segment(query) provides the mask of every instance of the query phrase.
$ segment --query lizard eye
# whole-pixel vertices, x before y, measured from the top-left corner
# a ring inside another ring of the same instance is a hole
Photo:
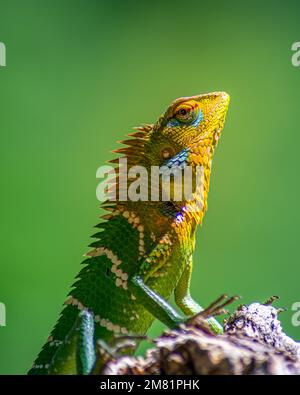
[[[192,102],[190,103],[185,103],[177,107],[174,112],[174,117],[179,121],[183,123],[189,123],[195,121],[199,113],[199,108],[197,104]]]
[[[185,117],[187,115],[188,111],[187,109],[183,108],[182,108],[178,111],[178,115],[183,116],[181,117]]]

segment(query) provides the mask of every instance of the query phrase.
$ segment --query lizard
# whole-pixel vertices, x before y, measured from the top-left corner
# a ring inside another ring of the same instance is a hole
[[[144,335],[154,320],[158,319],[170,328],[176,327],[204,309],[191,296],[190,290],[196,230],[201,225],[206,211],[213,155],[224,125],[230,99],[226,92],[213,92],[189,97],[182,97],[172,102],[162,116],[153,124],[145,124],[134,129],[126,140],[120,141],[126,146],[113,151],[119,156],[109,161],[116,170],[117,176],[107,192],[109,197],[113,187],[120,187],[121,167],[118,163],[120,158],[126,159],[128,167],[141,166],[149,171],[154,166],[171,170],[188,167],[192,169],[193,181],[197,169],[202,168],[201,178],[193,188],[192,196],[175,202],[174,198],[143,201],[124,198],[124,186],[118,190],[118,198],[104,201],[101,206],[105,211],[95,233],[81,270],[76,278],[57,323],[28,374],[90,374],[96,361],[95,344],[98,339],[109,345],[115,344],[119,336],[134,335]],[[208,321],[214,333],[222,333],[222,327],[212,316]],[[168,302],[172,294],[180,312]],[[132,186],[136,179],[127,182]],[[150,180],[146,186],[150,189]]]

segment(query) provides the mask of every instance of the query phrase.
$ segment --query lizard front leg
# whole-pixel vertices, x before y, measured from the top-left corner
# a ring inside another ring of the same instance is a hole
[[[190,257],[188,261],[187,265],[174,291],[174,295],[176,304],[181,310],[185,315],[192,316],[197,314],[204,309],[194,300],[190,294],[190,286],[192,271],[192,257]],[[213,318],[209,318],[208,322],[211,328],[214,333],[219,334],[223,332],[222,326]]]
[[[146,285],[142,278],[139,276],[134,276],[130,282],[129,288],[134,295],[139,299],[144,306],[152,315],[170,328],[173,328],[182,323],[186,321],[186,318],[178,314],[176,310],[161,296]]]
[[[188,319],[179,314],[165,299],[146,284],[147,280],[156,272],[163,269],[169,258],[174,252],[174,245],[168,241],[171,239],[167,233],[152,250],[140,265],[140,272],[132,277],[129,282],[129,287],[131,291],[135,296],[153,316],[172,329]],[[204,309],[190,296],[190,284],[192,269],[192,257],[188,257],[188,262],[174,290],[176,304],[186,316],[193,316]],[[213,318],[209,318],[208,322],[212,330],[217,334],[223,333],[223,329],[219,323]]]
[[[172,328],[185,321],[185,317],[180,315],[167,301],[147,284],[147,281],[152,278],[159,271],[164,269],[169,258],[174,252],[174,246],[170,240],[170,234],[165,234],[146,256],[143,257],[139,263],[139,270],[129,280],[128,287],[131,292],[144,307],[147,310],[156,318],[169,327]]]

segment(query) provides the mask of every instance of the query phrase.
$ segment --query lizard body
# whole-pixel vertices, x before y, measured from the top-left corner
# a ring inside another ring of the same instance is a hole
[[[195,246],[195,234],[197,227],[201,223],[206,210],[212,159],[215,147],[222,131],[229,102],[229,96],[223,92],[214,93],[178,99],[171,104],[163,116],[154,124],[141,127],[129,135],[132,138],[125,141],[126,147],[114,151],[126,157],[128,169],[138,165],[150,172],[151,166],[162,166],[171,170],[190,166],[194,174],[197,165],[204,169],[201,178],[201,194],[197,184],[192,199],[175,201],[171,198],[167,201],[137,201],[123,200],[121,188],[117,188],[118,194],[116,201],[107,201],[101,205],[109,213],[104,215],[101,223],[97,225],[98,231],[94,236],[95,240],[91,245],[92,249],[87,256],[73,286],[60,317],[47,342],[38,356],[29,374],[85,374],[90,372],[94,362],[93,347],[97,338],[113,345],[117,336],[129,334],[138,335],[145,334],[155,318],[159,319],[171,328],[186,320],[165,301],[174,293],[176,304],[187,317],[199,312],[202,308],[191,298],[189,289],[192,267],[192,257]],[[120,187],[121,167],[117,168],[116,185]],[[216,332],[221,331],[216,321],[211,322]],[[151,179],[147,183],[147,189],[151,189]],[[136,181],[131,179],[129,188]],[[86,311],[92,314],[89,316],[83,315]],[[118,163],[115,158],[111,163]]]

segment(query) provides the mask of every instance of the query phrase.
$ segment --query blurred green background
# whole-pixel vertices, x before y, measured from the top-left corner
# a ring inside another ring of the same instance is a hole
[[[300,340],[300,327],[293,327],[291,305],[300,299],[299,235],[300,213],[298,206],[300,192],[299,177],[300,130],[299,125],[300,69],[291,65],[291,44],[300,40],[299,18],[300,6],[299,1],[187,1],[132,1],[102,0],[0,1],[0,40],[7,45],[7,68],[0,68],[1,192],[1,228],[0,301],[7,305],[7,327],[0,327],[0,374],[26,373],[56,320],[62,303],[77,272],[100,212],[95,193],[97,182],[95,176],[97,167],[110,158],[109,151],[117,147],[116,142],[134,126],[144,122],[153,122],[174,98],[217,90],[224,90],[230,93],[232,99],[225,129],[215,157],[208,211],[198,241],[192,289],[194,297],[205,305],[224,292],[242,295],[245,303],[257,300],[262,301],[274,294],[282,296],[278,305],[289,309],[282,317],[284,327],[291,336]],[[159,334],[163,326],[157,323],[152,329],[151,335]]]

